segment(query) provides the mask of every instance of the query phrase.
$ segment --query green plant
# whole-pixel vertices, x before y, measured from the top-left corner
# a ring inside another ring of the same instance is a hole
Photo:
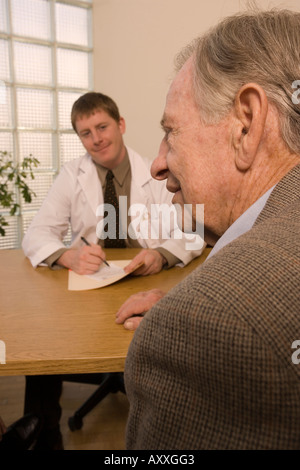
[[[21,205],[17,201],[17,196],[15,188],[19,191],[25,202],[31,203],[32,199],[36,194],[31,190],[26,181],[28,177],[34,179],[33,169],[39,165],[39,161],[31,155],[29,157],[25,157],[21,163],[14,163],[11,153],[4,151],[0,151],[0,205],[4,210],[8,210],[11,216],[16,215]],[[5,236],[5,227],[9,225],[3,214],[0,214],[0,236]]]

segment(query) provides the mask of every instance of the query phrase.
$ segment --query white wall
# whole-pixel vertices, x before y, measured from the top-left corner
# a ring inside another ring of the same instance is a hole
[[[156,155],[162,135],[159,122],[162,116],[166,94],[173,75],[173,59],[184,45],[216,23],[220,18],[244,9],[247,1],[238,0],[93,0],[94,20],[93,32],[94,42],[94,90],[110,95],[116,102],[127,124],[125,139],[126,144],[133,148],[144,156],[152,160]],[[278,6],[300,11],[300,0],[280,1],[261,0],[256,2],[262,8]]]

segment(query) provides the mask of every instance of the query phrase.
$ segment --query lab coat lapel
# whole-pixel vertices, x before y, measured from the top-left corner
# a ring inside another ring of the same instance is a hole
[[[133,151],[127,147],[131,168],[132,179],[131,184],[131,204],[141,203],[148,207],[149,201],[149,195],[146,189],[148,184],[151,179],[151,175],[148,167],[143,159]]]
[[[96,214],[97,206],[103,202],[102,190],[97,171],[94,165],[90,156],[87,153],[85,157],[82,162],[79,168],[78,177],[78,181],[81,187],[86,198],[87,203],[89,204],[94,214]]]

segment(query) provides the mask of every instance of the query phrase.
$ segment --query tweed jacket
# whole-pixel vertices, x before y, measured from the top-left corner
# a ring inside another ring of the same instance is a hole
[[[229,244],[204,263],[174,288],[146,314],[135,334],[130,346],[125,368],[125,384],[130,406],[126,437],[128,449],[300,449],[300,366],[292,360],[292,343],[300,338],[300,165],[290,171],[276,186],[252,229]]]

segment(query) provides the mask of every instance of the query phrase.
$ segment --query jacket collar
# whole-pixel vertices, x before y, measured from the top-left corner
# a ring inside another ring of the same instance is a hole
[[[264,207],[257,219],[254,225],[255,225],[281,211],[286,206],[294,201],[299,200],[300,196],[300,164],[289,171],[276,185]]]

